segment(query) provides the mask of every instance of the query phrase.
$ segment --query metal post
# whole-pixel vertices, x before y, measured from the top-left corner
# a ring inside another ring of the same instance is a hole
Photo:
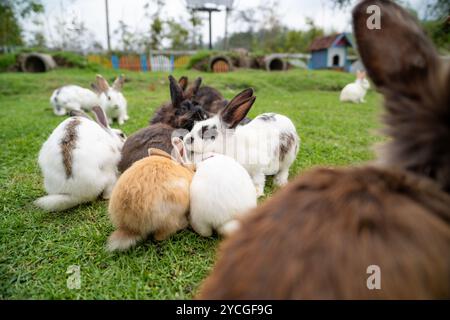
[[[210,10],[208,10],[209,16],[209,49],[212,50],[212,11]]]
[[[107,38],[107,42],[108,52],[111,52],[110,34],[109,23],[109,13],[108,0],[105,0],[106,18],[106,24]]]
[[[225,13],[225,27],[224,44],[224,49],[227,50],[228,50],[228,17],[230,9],[227,6]]]

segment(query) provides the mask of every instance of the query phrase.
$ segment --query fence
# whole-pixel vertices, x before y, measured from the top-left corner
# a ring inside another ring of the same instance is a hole
[[[158,72],[172,72],[172,70],[186,67],[190,59],[190,56],[196,52],[187,51],[177,52],[168,52],[156,51],[146,55],[127,55],[121,56],[113,55],[110,57],[95,55],[89,55],[87,58],[89,62],[97,63],[107,68],[131,70],[134,71],[141,71],[145,72],[149,71]]]

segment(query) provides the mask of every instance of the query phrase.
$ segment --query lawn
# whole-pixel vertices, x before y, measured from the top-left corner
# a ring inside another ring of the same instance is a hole
[[[96,75],[88,71],[71,69],[54,71],[44,74],[0,73],[0,299],[191,299],[214,262],[219,238],[202,238],[189,229],[179,233],[168,240],[158,243],[150,240],[125,253],[109,253],[104,250],[106,239],[113,230],[107,216],[107,201],[101,201],[81,206],[63,213],[50,214],[37,209],[32,202],[45,193],[37,161],[38,150],[51,132],[63,119],[53,115],[48,101],[53,89],[65,84],[89,85]],[[257,101],[250,113],[251,117],[263,112],[276,112],[289,116],[295,124],[302,141],[297,159],[291,169],[291,178],[309,168],[318,165],[334,166],[360,163],[374,158],[370,146],[381,139],[377,134],[381,97],[372,90],[368,93],[366,105],[343,104],[338,101],[339,91],[345,84],[354,80],[352,75],[337,72],[292,70],[284,73],[268,73],[261,71],[239,71],[227,74],[213,74],[177,71],[175,77],[185,74],[192,80],[202,75],[204,83],[216,87],[229,99],[243,89],[251,86],[256,90]],[[124,88],[124,94],[128,101],[130,120],[122,127],[128,135],[147,124],[152,112],[162,103],[169,99],[167,73],[137,73],[125,71],[128,81]],[[68,268],[73,265],[80,266],[81,288],[72,290],[67,288]],[[109,81],[117,74],[111,70],[104,70],[103,74]],[[274,190],[269,182],[266,191],[269,197]]]

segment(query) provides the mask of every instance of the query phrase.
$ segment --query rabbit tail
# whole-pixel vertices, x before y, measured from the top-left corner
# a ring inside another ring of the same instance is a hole
[[[114,251],[124,251],[130,248],[135,246],[142,238],[141,234],[124,229],[118,229],[112,233],[108,240],[107,246],[107,250],[111,252]]]

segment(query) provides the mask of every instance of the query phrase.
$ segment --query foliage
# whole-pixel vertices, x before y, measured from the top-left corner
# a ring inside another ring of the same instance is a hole
[[[39,0],[2,0],[0,3],[0,47],[7,47],[23,45],[22,30],[19,19],[24,18],[33,13],[40,13],[44,11],[44,7]]]
[[[12,68],[13,68],[16,63],[16,54],[10,53],[6,54],[0,54],[0,72],[3,72],[8,71]]]
[[[161,13],[165,3],[163,0],[152,0],[157,9],[155,11],[150,17],[153,19],[150,25],[150,38],[149,49],[156,50],[161,49],[161,45],[163,40],[163,36],[164,22],[161,18]],[[147,3],[144,8],[148,8],[149,4]]]
[[[0,47],[11,46],[19,46],[23,44],[22,35],[22,31],[12,7],[0,2]]]
[[[121,47],[123,51],[127,52],[132,51],[136,48],[134,48],[135,40],[135,33],[131,32],[129,27],[123,20],[119,20],[119,25],[116,30],[115,29],[113,33],[119,36],[119,42]]]
[[[99,70],[99,65],[94,63],[88,62],[84,56],[70,52],[60,51],[58,52],[53,52],[51,53],[56,63],[60,66],[75,68],[86,69],[90,70],[95,72]]]
[[[177,22],[173,19],[170,19],[166,21],[168,28],[167,39],[170,40],[170,44],[171,42],[170,48],[174,50],[181,50],[186,49],[190,46],[188,41],[189,37],[189,33],[183,25]]]
[[[195,66],[198,67],[198,63],[203,63],[207,64],[199,68],[206,71],[208,68],[208,66],[209,58],[218,53],[215,51],[201,50],[203,51],[198,51],[197,53],[190,57],[190,59],[186,67],[187,69],[191,69]]]
[[[230,47],[239,48],[244,48],[248,50],[268,53],[277,52],[307,52],[309,46],[314,39],[324,35],[324,31],[320,27],[316,26],[312,19],[308,18],[306,21],[307,26],[308,26],[306,30],[295,30],[275,24],[272,30],[265,27],[261,29],[243,32],[234,33],[230,36],[229,41]]]

